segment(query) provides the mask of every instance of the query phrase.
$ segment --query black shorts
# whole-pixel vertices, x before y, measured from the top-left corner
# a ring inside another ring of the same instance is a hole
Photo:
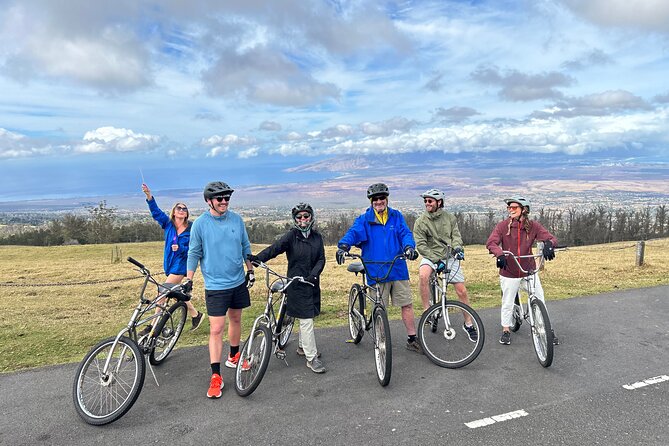
[[[250,295],[245,282],[235,288],[224,290],[205,290],[205,296],[207,312],[209,316],[225,316],[228,309],[242,309],[250,306]]]

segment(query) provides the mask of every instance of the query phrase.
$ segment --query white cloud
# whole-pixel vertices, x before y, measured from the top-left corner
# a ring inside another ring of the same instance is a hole
[[[669,3],[665,0],[590,0],[586,1],[576,0],[562,0],[572,11],[599,25],[611,27],[620,27],[669,33]]]
[[[84,135],[83,142],[75,146],[74,151],[81,153],[122,152],[132,152],[153,150],[158,146],[161,140],[159,136],[137,133],[129,129],[109,127],[102,127],[88,132]]]
[[[241,159],[246,159],[258,156],[259,152],[259,148],[257,147],[251,147],[251,148],[238,152],[237,157]]]

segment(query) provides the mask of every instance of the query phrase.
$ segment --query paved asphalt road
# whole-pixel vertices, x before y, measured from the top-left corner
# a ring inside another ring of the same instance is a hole
[[[481,355],[469,366],[456,370],[438,368],[425,357],[404,349],[404,330],[398,321],[392,323],[394,346],[391,385],[381,389],[374,375],[372,346],[367,334],[360,345],[346,344],[347,328],[317,330],[317,340],[329,372],[315,375],[295,353],[295,341],[289,345],[288,366],[273,357],[261,386],[248,399],[237,396],[232,385],[233,369],[224,370],[225,388],[221,400],[208,400],[205,396],[210,374],[206,347],[179,349],[156,371],[160,388],[147,371],[144,388],[135,406],[121,419],[104,427],[87,426],[74,411],[71,393],[75,364],[0,375],[0,445],[68,444],[214,444],[394,444],[477,445],[482,444],[669,445],[669,286],[618,292],[548,303],[552,320],[563,345],[557,346],[553,366],[544,370],[535,358],[526,324],[513,336],[511,346],[499,345],[499,309],[480,311],[488,335]]]

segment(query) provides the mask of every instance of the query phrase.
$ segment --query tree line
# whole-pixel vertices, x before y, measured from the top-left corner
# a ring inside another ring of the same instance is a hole
[[[628,209],[612,209],[601,206],[587,210],[572,208],[561,210],[543,208],[534,214],[535,218],[557,237],[561,245],[575,246],[665,237],[669,236],[669,217],[666,205],[660,205],[655,208],[646,207],[640,210]],[[95,207],[87,208],[88,215],[67,214],[40,227],[25,230],[0,238],[0,245],[22,245],[45,246],[72,244],[88,244],[157,241],[163,239],[162,229],[152,220],[120,221],[116,208],[108,206],[103,200]],[[455,212],[464,245],[484,244],[496,224],[506,216],[490,211],[485,213]],[[272,221],[256,220],[246,222],[247,232],[252,243],[270,244],[291,227],[291,223],[280,224]],[[326,245],[335,245],[358,216],[350,212],[339,214],[317,222],[317,227],[323,236]],[[404,213],[408,226],[412,228],[418,214]]]

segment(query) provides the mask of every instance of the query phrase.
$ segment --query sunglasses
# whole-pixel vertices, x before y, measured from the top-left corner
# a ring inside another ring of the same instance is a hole
[[[303,213],[305,214],[297,214],[295,217],[296,220],[301,219],[307,219],[311,218],[311,214],[307,213]]]
[[[231,197],[229,196],[217,196],[213,197],[216,201],[220,203],[223,201],[229,202]]]
[[[511,205],[507,206],[507,209],[510,210],[515,210],[520,208],[520,206],[516,205]]]
[[[384,195],[379,195],[377,196],[373,196],[371,199],[372,202],[381,201],[385,200],[387,197]]]
[[[175,210],[185,212],[189,211],[188,210],[188,208],[183,206],[177,206],[176,205]]]
[[[436,201],[436,200],[428,198],[426,198],[425,200],[424,198],[424,203],[431,204],[435,203]]]

